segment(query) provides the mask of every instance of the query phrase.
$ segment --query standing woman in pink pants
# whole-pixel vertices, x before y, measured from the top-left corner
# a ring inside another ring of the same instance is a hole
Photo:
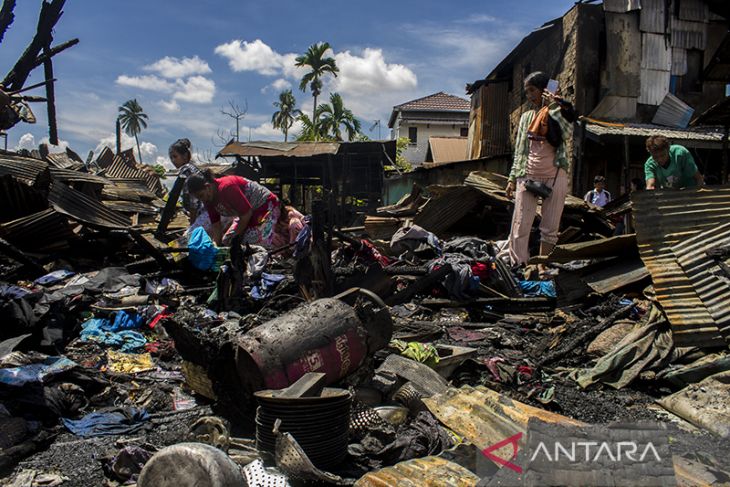
[[[526,263],[530,257],[528,248],[530,232],[536,214],[539,196],[530,190],[530,186],[545,185],[551,189],[550,195],[544,198],[542,202],[540,229],[541,234],[540,255],[548,255],[556,243],[568,185],[569,161],[566,151],[566,142],[572,135],[572,126],[576,116],[572,104],[547,90],[549,78],[543,72],[534,72],[527,76],[524,83],[525,94],[532,108],[521,115],[515,146],[514,159],[505,193],[510,199],[514,195],[515,203],[509,242],[509,252],[511,263],[517,265]]]

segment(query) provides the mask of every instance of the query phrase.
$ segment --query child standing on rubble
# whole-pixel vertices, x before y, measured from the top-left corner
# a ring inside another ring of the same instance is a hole
[[[537,210],[538,196],[531,188],[543,186],[550,188],[548,196],[542,196],[540,230],[541,234],[540,255],[549,255],[557,241],[559,227],[568,187],[569,160],[566,153],[565,143],[571,135],[572,125],[575,119],[575,113],[572,105],[554,93],[547,91],[549,80],[545,73],[535,72],[527,76],[524,83],[526,97],[533,108],[522,114],[519,124],[515,147],[513,164],[509,176],[506,192],[508,198],[515,198],[514,210],[509,241],[509,256],[513,265],[525,264],[529,259],[529,236]],[[545,269],[540,266],[542,275]]]
[[[258,244],[267,247],[271,247],[275,226],[279,218],[280,206],[278,197],[261,184],[239,176],[226,176],[216,179],[208,169],[199,174],[192,175],[187,182],[189,192],[203,202],[212,223],[210,235],[216,244],[229,244],[234,236],[243,235],[242,243]],[[221,215],[235,218],[225,234],[222,229]]]

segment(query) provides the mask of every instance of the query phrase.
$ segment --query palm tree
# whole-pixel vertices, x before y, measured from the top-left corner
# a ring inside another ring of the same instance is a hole
[[[342,135],[341,127],[344,126],[349,140],[351,141],[360,133],[361,125],[351,110],[345,108],[342,98],[337,92],[330,95],[330,104],[322,104],[319,108],[323,133],[324,132],[332,135],[334,139],[339,141],[343,140]]]
[[[307,141],[328,140],[329,138],[324,129],[324,124],[318,123],[315,129],[315,124],[309,116],[301,112],[300,113],[296,120],[300,122],[302,128],[296,138],[297,141]],[[322,105],[319,106],[321,107],[317,109],[315,115],[318,120],[321,116],[321,109]]]
[[[295,65],[299,67],[309,67],[311,70],[304,75],[299,86],[302,91],[305,92],[308,84],[314,98],[313,111],[313,116],[311,120],[316,126],[317,120],[316,114],[317,104],[317,99],[321,92],[322,86],[321,77],[328,72],[336,77],[339,70],[336,65],[335,59],[330,57],[324,57],[326,52],[330,49],[330,45],[325,42],[311,45],[304,54],[297,57]]]
[[[143,109],[136,99],[126,101],[122,106],[119,107],[119,114],[118,119],[122,127],[127,134],[134,137],[137,145],[140,163],[142,162],[140,146],[138,136],[142,129],[147,128],[147,121],[148,117],[143,111]]]
[[[279,100],[273,103],[274,106],[279,109],[272,115],[272,124],[274,128],[281,129],[284,134],[286,143],[288,140],[288,132],[291,127],[298,116],[302,114],[301,110],[295,108],[296,100],[291,89],[279,93]]]

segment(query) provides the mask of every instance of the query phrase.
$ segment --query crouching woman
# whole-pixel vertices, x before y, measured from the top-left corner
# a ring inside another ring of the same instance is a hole
[[[226,176],[215,179],[209,170],[199,174],[195,174],[189,177],[187,183],[189,192],[203,202],[211,220],[211,237],[216,244],[228,245],[234,236],[243,235],[242,242],[270,247],[274,234],[275,226],[279,218],[280,206],[278,197],[261,184],[239,176]],[[234,221],[224,233],[221,222],[221,215],[234,217]]]
[[[506,189],[508,198],[515,198],[514,209],[509,244],[509,254],[512,265],[525,264],[529,259],[529,236],[536,214],[539,197],[543,198],[540,225],[541,240],[540,255],[548,255],[557,242],[559,227],[568,187],[569,160],[566,153],[566,142],[572,133],[572,126],[576,116],[571,104],[558,96],[547,91],[548,78],[543,72],[534,72],[525,79],[524,86],[526,97],[532,107],[520,117],[513,162]],[[540,189],[551,188],[548,196],[538,196]]]

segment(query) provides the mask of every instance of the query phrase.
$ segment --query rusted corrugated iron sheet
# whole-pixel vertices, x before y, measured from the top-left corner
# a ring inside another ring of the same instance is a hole
[[[672,52],[667,38],[663,34],[642,33],[642,49],[641,68],[663,71],[668,71],[671,69],[672,57]]]
[[[32,251],[40,251],[65,247],[68,241],[75,237],[66,217],[50,208],[22,218],[0,225],[0,237],[17,246]]]
[[[681,242],[706,234],[730,222],[730,187],[724,186],[710,189],[690,189],[679,191],[650,191],[631,193],[640,255],[652,277],[657,297],[672,326],[675,346],[727,346],[727,342],[723,339],[718,325],[702,299],[702,289],[698,290],[680,263],[673,247]]]
[[[103,175],[111,179],[137,179],[145,182],[148,189],[155,194],[160,194],[162,189],[159,178],[152,168],[137,164],[132,160],[127,160],[120,156],[116,156],[112,164],[102,171]]]
[[[75,170],[79,168],[83,167],[83,164],[71,158],[68,154],[64,153],[49,153],[46,157],[46,159],[52,167],[63,169]]]
[[[642,0],[642,4],[640,16],[640,30],[644,32],[661,34],[665,32],[666,28],[665,22],[666,8],[666,0]]]
[[[621,258],[615,260],[607,263],[605,267],[591,274],[582,277],[582,280],[594,291],[600,294],[607,294],[622,288],[628,285],[636,283],[646,278],[650,275],[643,263],[637,256],[636,258],[628,260]]]
[[[114,152],[110,148],[105,146],[100,153],[95,162],[97,166],[101,169],[105,169],[114,162]]]
[[[393,486],[404,487],[469,487],[476,486],[480,478],[464,467],[439,457],[430,456],[402,462],[390,467],[368,473],[355,482],[354,487],[389,487]]]
[[[473,387],[464,386],[457,389],[452,387],[446,392],[423,400],[429,410],[442,423],[459,435],[465,438],[482,450],[518,433],[526,433],[529,419],[534,418],[548,423],[579,426],[585,423],[567,417],[519,402],[497,392],[482,386]],[[494,454],[509,460],[513,452],[497,449]],[[520,446],[524,447],[526,443],[526,435],[520,441]]]
[[[253,142],[245,143],[232,141],[221,150],[218,155],[223,157],[230,156],[257,157],[311,157],[316,155],[337,154],[340,144],[335,142]]]
[[[636,236],[632,234],[609,237],[608,238],[568,244],[557,245],[547,258],[541,257],[535,258],[535,261],[564,263],[576,260],[580,260],[625,255],[636,251]]]
[[[726,275],[715,260],[707,256],[706,252],[710,249],[730,246],[730,223],[698,233],[695,237],[681,241],[671,248],[687,277],[692,283],[699,297],[719,328],[720,332],[730,344],[730,286],[727,281],[730,277]]]
[[[124,229],[130,227],[130,222],[128,218],[118,213],[107,208],[99,201],[90,197],[79,191],[73,189],[63,183],[55,181],[51,186],[48,197],[49,201],[58,212],[65,214],[77,220],[88,224],[106,228],[117,229]]]
[[[707,28],[707,23],[682,20],[672,17],[670,22],[671,42],[672,47],[678,47],[686,49],[698,49],[703,50],[706,48]]]
[[[103,201],[102,203],[105,207],[117,212],[124,213],[134,213],[150,215],[155,215],[159,213],[159,209],[153,205],[148,203],[130,201],[112,200],[110,201]]]
[[[669,69],[665,70],[657,70],[645,68],[640,68],[640,85],[641,87],[638,102],[649,105],[659,105],[669,91],[670,85],[670,73]]]
[[[0,176],[0,222],[7,222],[47,208],[48,206],[47,200],[42,192],[35,189],[24,182],[10,175],[7,174]]]
[[[97,175],[81,171],[51,167],[50,169],[50,173],[53,179],[66,182],[83,182],[104,185],[111,184],[111,182],[107,179]]]

